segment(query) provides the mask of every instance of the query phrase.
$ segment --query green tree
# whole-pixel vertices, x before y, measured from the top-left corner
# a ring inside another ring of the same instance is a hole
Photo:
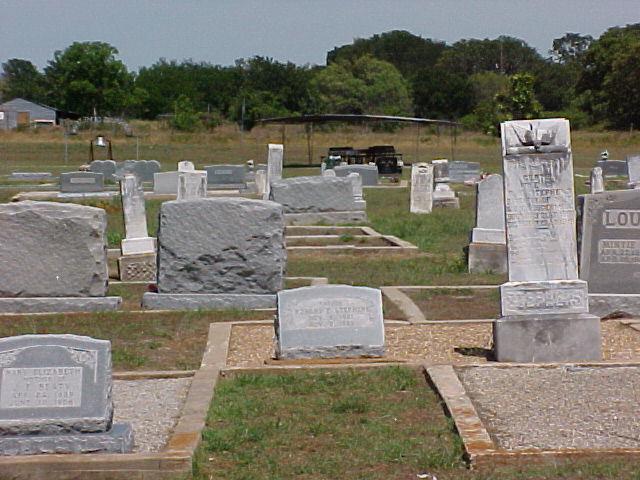
[[[116,57],[118,50],[109,44],[102,42],[76,42],[63,51],[56,51],[53,58],[45,69],[46,79],[56,106],[85,115],[98,115],[121,114],[129,107],[136,104],[133,75],[128,72],[125,65]]]
[[[44,75],[28,60],[13,58],[2,64],[2,75],[3,83],[1,92],[3,97],[8,100],[18,97],[37,102],[44,102],[46,98],[45,91]]]
[[[387,62],[379,60],[367,55],[359,58],[352,62],[343,61],[330,64],[327,68],[319,71],[312,80],[312,87],[317,92],[319,107],[322,112],[329,113],[404,115],[410,114],[412,107],[410,88],[408,83],[394,66]]]
[[[630,56],[630,52],[636,52],[640,43],[640,23],[621,27],[610,28],[591,44],[580,60],[582,68],[576,90],[581,96],[583,109],[597,122],[605,122],[612,127],[625,128],[632,122],[637,124],[637,94],[633,84],[634,80],[638,78],[638,62]]]
[[[445,51],[439,59],[438,66],[448,71],[466,75],[470,75],[484,71],[502,72],[509,75],[525,71],[532,71],[544,60],[537,51],[522,40],[507,36],[501,36],[496,39],[490,40],[467,39],[458,41]]]
[[[174,103],[174,115],[172,123],[175,129],[190,132],[195,131],[201,124],[198,113],[197,113],[191,100],[187,95],[181,94]]]

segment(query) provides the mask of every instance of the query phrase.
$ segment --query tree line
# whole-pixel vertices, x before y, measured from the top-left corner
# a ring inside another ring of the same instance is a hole
[[[415,116],[459,121],[471,128],[494,134],[500,121],[543,116],[565,116],[577,128],[595,125],[607,128],[628,128],[640,124],[640,24],[609,28],[598,39],[576,33],[568,33],[554,40],[546,57],[522,40],[507,36],[490,39],[464,39],[450,45],[403,31],[390,31],[335,48],[327,53],[327,66],[299,65],[259,56],[238,60],[231,67],[190,60],[179,61],[162,59],[136,72],[130,72],[118,57],[118,49],[104,42],[77,42],[62,51],[57,51],[41,72],[29,60],[13,58],[2,64],[0,93],[5,100],[20,97],[86,116],[125,116],[130,118],[153,119],[162,114],[171,114],[176,127],[187,130],[215,126],[223,120],[241,122],[250,129],[259,118],[287,115],[322,113],[357,113]]]

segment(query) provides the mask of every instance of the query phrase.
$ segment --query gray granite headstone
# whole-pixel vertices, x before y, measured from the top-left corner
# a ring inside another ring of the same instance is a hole
[[[504,197],[502,176],[498,174],[492,174],[477,183],[476,218],[476,226],[473,230],[472,235],[472,242],[506,244],[505,231]]]
[[[103,209],[68,203],[29,201],[0,205],[0,297],[97,297],[106,295],[108,275],[105,240],[106,214]]]
[[[104,176],[102,173],[84,172],[79,171],[77,172],[68,172],[60,174],[60,192],[65,193],[79,193],[100,192],[104,190]]]
[[[116,172],[116,162],[112,160],[93,160],[89,165],[89,171],[96,173],[103,173],[105,181],[114,181],[114,176]]]
[[[447,182],[449,181],[449,163],[447,159],[438,159],[431,162],[434,168],[434,180],[436,183]]]
[[[455,192],[448,183],[437,183],[434,188],[432,197],[433,207],[444,208],[452,208],[459,209],[459,200]]]
[[[111,393],[111,354],[109,341],[73,335],[26,335],[0,339],[0,455],[51,453],[76,453],[105,451],[123,453],[131,451],[133,444],[132,425],[126,424],[113,425],[113,405]]]
[[[283,205],[285,213],[325,212],[361,210],[354,201],[352,183],[348,178],[327,177],[319,176],[309,176],[284,179],[272,182],[270,199]]]
[[[314,358],[368,356],[384,356],[384,328],[381,293],[378,289],[340,285],[322,285],[285,290],[278,293],[278,310],[275,328],[277,341],[276,356],[283,359],[294,358]]]
[[[431,213],[433,204],[433,166],[426,163],[418,163],[411,166],[411,176],[410,213]]]
[[[164,202],[161,207],[158,237],[158,292],[163,293],[192,294],[232,293],[239,294],[274,294],[282,288],[286,257],[284,241],[284,221],[282,207],[274,202],[236,198],[202,198],[197,200]]]
[[[209,185],[242,185],[246,184],[246,169],[244,165],[217,165],[205,166],[204,168],[207,172],[207,180]]]
[[[191,200],[199,198],[205,198],[207,194],[207,171],[193,170],[195,171],[184,171],[178,173],[178,185],[177,200]]]
[[[450,183],[463,183],[467,181],[476,181],[480,179],[481,170],[478,162],[454,161],[449,162],[449,179]]]
[[[25,180],[46,180],[53,179],[53,176],[51,172],[12,172],[9,177],[10,179]]]
[[[334,167],[333,170],[337,177],[345,177],[351,173],[358,173],[362,177],[362,186],[374,186],[378,185],[378,169],[376,165],[352,164],[353,165],[338,166]]]
[[[177,195],[178,189],[178,179],[179,171],[172,171],[170,172],[163,172],[154,174],[154,179],[153,190],[155,194],[160,194],[164,195],[168,194]]]
[[[135,174],[143,182],[152,182],[154,179],[154,174],[161,172],[161,166],[159,162],[155,160],[125,160],[125,161],[117,163],[115,177],[118,179],[123,178],[126,173]]]
[[[622,160],[599,160],[596,165],[601,168],[605,177],[628,176],[628,171],[627,162]]]
[[[628,168],[629,180],[629,184],[631,188],[640,188],[640,155],[633,155],[626,158]]]
[[[500,287],[502,316],[494,324],[495,358],[499,361],[534,362],[596,360],[601,358],[600,326],[598,317],[588,314],[587,282],[578,279],[572,156],[568,121],[563,118],[505,122],[501,125],[505,194],[506,232],[507,236],[509,281]]]
[[[580,277],[588,282],[590,293],[635,294],[640,293],[640,190],[621,190],[583,196],[582,235],[580,263]]]

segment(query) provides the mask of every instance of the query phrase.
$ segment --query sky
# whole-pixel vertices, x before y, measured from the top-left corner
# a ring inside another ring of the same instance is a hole
[[[42,69],[58,50],[63,50],[75,41],[104,41],[119,49],[119,57],[133,72],[162,58],[179,60],[189,59],[230,66],[237,59],[258,55],[299,64],[325,64],[327,51],[361,38],[392,30],[406,30],[416,35],[451,43],[464,38],[494,38],[505,34],[522,39],[546,56],[553,40],[570,31],[597,37],[610,27],[640,22],[640,0],[386,0],[175,0],[0,0],[0,63],[12,58],[26,58]]]

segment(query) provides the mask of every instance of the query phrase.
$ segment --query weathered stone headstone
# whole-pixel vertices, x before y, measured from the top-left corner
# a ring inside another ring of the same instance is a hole
[[[436,183],[449,182],[449,164],[447,159],[441,159],[437,160],[434,160],[431,162],[434,168],[434,180]]]
[[[410,213],[424,214],[431,213],[433,205],[433,166],[426,163],[418,163],[412,165],[411,174],[411,182]]]
[[[127,174],[121,182],[121,195],[126,237],[121,242],[121,256],[118,261],[120,280],[125,281],[153,281],[155,277],[155,263],[156,239],[148,236],[144,194],[141,183],[135,175]]]
[[[327,177],[336,177],[336,174],[334,170],[332,169],[326,169],[322,172],[322,176]]]
[[[10,179],[15,180],[49,180],[54,178],[51,172],[12,172],[9,177]]]
[[[273,202],[240,198],[202,198],[197,200],[164,202],[161,207],[158,235],[158,272],[157,279],[158,293],[144,293],[143,302],[146,308],[165,309],[234,308],[267,308],[275,306],[275,293],[282,288],[286,257],[284,238],[284,220],[282,206]]]
[[[366,210],[366,202],[363,198],[363,191],[362,178],[359,173],[352,172],[346,177],[351,181],[354,201],[357,209]]]
[[[121,297],[106,297],[108,276],[105,239],[106,215],[103,209],[68,203],[24,201],[0,205],[0,312],[78,311],[115,309],[120,305]]]
[[[450,187],[448,183],[437,183],[432,196],[433,208],[450,208],[459,209],[459,199],[456,195],[454,190]]]
[[[180,172],[176,171],[156,173],[154,175],[153,193],[161,195],[177,195],[178,189],[178,177]]]
[[[190,161],[185,161],[187,160],[178,162],[177,168],[178,172],[190,172],[195,171],[195,167],[193,163]]]
[[[494,348],[497,361],[535,362],[600,360],[600,319],[588,313],[587,283],[578,279],[572,158],[568,121],[565,118],[506,122],[502,124],[502,149],[504,165],[505,202],[509,281],[501,286],[501,317],[494,324]]]
[[[362,186],[374,186],[378,185],[378,177],[379,175],[377,166],[373,165],[355,164],[350,165],[340,166],[333,167],[333,170],[337,177],[345,177],[352,173],[358,173],[362,177]]]
[[[381,292],[377,289],[342,285],[322,285],[285,290],[278,293],[278,310],[275,328],[277,337],[276,356],[281,359],[374,356],[384,356],[384,329]]]
[[[590,191],[592,194],[599,193],[603,192],[605,190],[604,181],[602,170],[600,167],[595,167],[591,169],[590,182]]]
[[[255,181],[257,194],[260,196],[263,196],[266,190],[267,172],[264,170],[259,169],[255,171]]]
[[[640,188],[640,155],[633,155],[626,158],[628,168],[629,180],[629,186],[632,188]]]
[[[219,165],[205,166],[204,168],[207,172],[207,178],[208,184],[215,188],[215,186],[225,187],[229,188],[230,187],[241,189],[246,188],[246,169],[244,165],[228,165]]]
[[[133,432],[130,424],[113,424],[113,405],[111,393],[111,354],[109,341],[73,335],[26,335],[0,339],[0,455],[29,455],[45,453],[91,453],[100,452],[127,453],[133,449]]]
[[[134,174],[143,182],[152,182],[154,179],[154,174],[161,172],[161,166],[159,162],[155,160],[126,160],[116,164],[116,172],[114,176],[118,180],[124,177],[125,173]]]
[[[79,172],[68,172],[60,174],[60,192],[65,193],[81,193],[100,192],[104,190],[104,175],[100,173],[86,172],[77,171]]]
[[[287,224],[300,224],[309,225],[323,221],[331,223],[341,223],[366,220],[366,214],[362,204],[357,204],[354,200],[352,182],[347,178],[311,176],[307,177],[296,177],[272,182],[270,199],[284,206]]]
[[[114,176],[116,172],[116,162],[112,160],[93,160],[89,165],[89,171],[96,173],[103,173],[105,181],[114,181]]]
[[[507,273],[507,259],[505,227],[504,197],[502,175],[492,174],[476,184],[476,227],[473,229],[469,249],[469,273],[481,273],[485,272],[500,273]]]
[[[267,174],[266,188],[263,196],[264,200],[268,200],[270,197],[270,186],[272,182],[282,179],[283,163],[283,145],[279,144],[269,144],[268,147]]]
[[[207,194],[207,172],[196,170],[194,171],[187,171],[179,172],[178,177],[178,185],[177,200],[191,200],[199,198],[205,198]]]
[[[449,169],[449,183],[463,183],[469,181],[475,181],[479,180],[481,175],[480,164],[476,162],[457,161],[453,161],[448,163]]]

